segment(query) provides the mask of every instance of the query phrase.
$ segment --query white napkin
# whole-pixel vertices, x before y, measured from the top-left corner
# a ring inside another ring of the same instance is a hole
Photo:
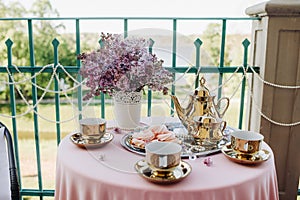
[[[4,127],[1,127],[0,130],[0,187],[0,199],[2,200],[6,199],[10,199],[10,185],[9,168],[7,150],[7,144],[6,139],[4,135]]]

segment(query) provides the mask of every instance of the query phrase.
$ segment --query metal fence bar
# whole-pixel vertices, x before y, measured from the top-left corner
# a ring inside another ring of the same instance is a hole
[[[244,110],[245,91],[246,83],[246,77],[243,77],[241,89],[241,95],[240,106],[239,121],[238,128],[241,129],[242,129],[243,118]],[[244,48],[244,51],[243,66],[245,70],[247,68],[248,58],[248,50],[250,43],[246,38],[242,43]],[[244,73],[243,75],[245,75]]]
[[[196,80],[195,83],[195,87],[196,89],[199,85],[199,75],[198,73],[200,69],[200,48],[202,44],[202,42],[199,38],[195,40],[194,43],[196,51],[196,56],[195,67],[197,70],[196,74],[197,74]]]
[[[129,19],[125,18],[123,24],[124,22],[124,37],[125,39],[128,35],[128,20]]]
[[[242,73],[245,71],[239,66],[227,66],[222,68],[213,66],[201,66],[200,71],[202,73],[233,73],[238,69],[236,68],[241,68],[236,72],[238,73]],[[197,71],[196,67],[194,66],[176,66],[176,68],[173,68],[169,66],[164,66],[165,68],[174,73],[196,73]],[[7,68],[9,69],[11,73],[21,72],[22,73],[27,73],[36,72],[40,71],[43,67],[39,66],[35,66],[34,70],[29,68],[30,67],[22,66],[18,67],[18,72],[14,67],[10,66]],[[79,69],[77,66],[64,66],[65,72],[66,70],[69,73],[78,73]],[[46,67],[43,72],[44,73],[51,73],[53,72],[53,68],[51,67]],[[0,73],[6,73],[6,67],[2,66],[0,66]],[[252,66],[252,67],[255,72],[259,72],[259,67],[257,66]],[[63,73],[64,71],[60,68],[59,68],[55,71],[58,72]],[[248,69],[247,68],[247,73],[252,73],[252,70]]]
[[[152,90],[150,89],[148,89],[148,93],[147,98],[148,102],[147,106],[148,104],[147,109],[147,115],[148,117],[151,116],[152,106]],[[150,37],[149,53],[152,53],[153,51],[154,39],[153,41]]]
[[[100,96],[101,102],[101,118],[105,118],[105,95],[102,91]]]
[[[177,34],[176,36],[177,30],[177,19],[173,19],[173,23],[172,38],[172,68],[176,68],[176,53],[177,49],[176,51],[177,45]],[[175,102],[171,101],[171,111],[170,113],[172,117],[174,114],[174,103]],[[175,95],[175,86],[173,83],[171,90],[171,94],[174,95]],[[175,81],[176,74],[174,72],[173,75],[173,81]]]
[[[59,17],[61,18],[53,17],[42,17],[44,18],[38,17],[33,17],[29,18],[23,17],[12,18],[8,17],[9,18],[0,18],[0,21],[10,21],[31,20],[51,20],[58,21],[69,20],[73,21],[77,19],[84,20],[125,20],[123,19],[130,20],[179,20],[186,20],[188,21],[193,20],[191,21],[199,20],[203,21],[208,20],[213,20],[211,21],[218,20],[227,20],[244,21],[248,21],[259,20],[262,18],[258,17],[242,17],[238,18],[232,17],[186,17]]]
[[[78,56],[81,52],[80,41],[80,20],[78,19],[76,19],[76,33],[75,31],[76,37],[76,53]],[[82,88],[80,85],[77,90],[77,94],[78,108],[79,113],[80,111],[79,118],[80,120],[82,117],[81,110],[82,112]],[[76,60],[76,65],[78,69],[81,67],[81,63],[79,59]],[[82,78],[78,73],[77,77],[77,81],[79,82],[82,82]]]
[[[54,194],[54,190],[44,190],[28,189],[21,189],[20,192],[21,196],[52,196],[53,198]]]
[[[100,95],[101,103],[101,118],[105,118],[105,95],[102,91]],[[99,41],[100,48],[102,48],[104,44],[104,43],[101,38]]]
[[[226,19],[223,19],[222,22],[222,32],[221,39],[220,56],[220,65],[219,63],[220,68],[223,68],[224,66],[225,49],[226,33]],[[222,85],[223,79],[223,73],[220,73],[219,76],[219,86]],[[218,92],[218,98],[219,100],[222,96],[222,87],[219,87]]]
[[[243,70],[240,66],[222,67],[224,68],[209,66],[201,66],[200,71],[200,73],[235,73],[233,72],[240,73],[244,73],[244,68]],[[173,73],[197,73],[197,70],[195,66],[189,67],[183,66],[185,67],[178,67],[174,68],[170,67],[164,67],[168,70]],[[256,67],[254,66],[252,67],[255,72],[259,72],[259,67]],[[246,72],[248,73],[252,73],[252,71],[251,69],[247,69]]]
[[[10,101],[12,120],[13,136],[15,151],[15,155],[16,159],[17,169],[20,169],[20,160],[19,156],[18,139],[18,134],[17,129],[16,118],[13,116],[16,116],[16,105],[15,92],[14,94],[15,89],[14,85],[10,83],[14,83],[11,76],[13,76],[13,73],[9,71],[9,72],[12,75],[10,76],[9,74],[8,77],[10,85],[9,84],[10,94]],[[9,38],[5,43],[7,47],[7,54],[8,66],[12,66],[12,47],[13,43]],[[18,171],[18,178],[20,185],[20,189],[22,188],[21,175],[21,174],[20,170],[16,170]]]
[[[36,113],[38,112],[37,106],[35,106],[33,115],[34,117],[34,132],[35,138],[36,156],[37,160],[38,178],[38,184],[39,190],[42,190],[43,188],[42,179],[42,175],[40,157],[39,135],[38,118],[38,117]],[[34,47],[34,43],[32,25],[32,20],[28,20],[28,30],[29,42],[30,56],[30,60],[31,68],[34,68],[35,66]],[[35,77],[31,79],[32,89],[32,97],[33,105],[36,105],[37,101],[37,89],[35,85],[36,85],[36,79]],[[31,71],[31,76],[32,76],[36,73],[32,72]],[[40,195],[40,199],[43,199],[43,197],[44,196]]]
[[[58,51],[59,41],[55,38],[52,42],[54,54],[54,68],[57,68],[59,61],[58,55]],[[60,96],[58,93],[55,93],[55,114],[56,122],[59,122],[60,120]],[[57,146],[60,142],[61,138],[61,132],[60,123],[56,123],[56,128]],[[56,78],[55,76],[54,83],[54,90],[57,92],[60,90],[58,81],[59,77],[59,75],[58,73]]]

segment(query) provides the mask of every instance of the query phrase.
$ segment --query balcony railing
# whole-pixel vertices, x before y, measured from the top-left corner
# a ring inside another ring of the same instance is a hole
[[[10,112],[11,124],[8,124],[12,129],[16,154],[17,168],[22,169],[25,165],[19,161],[22,154],[19,149],[19,136],[18,132],[23,128],[18,126],[18,115],[17,113],[18,105],[16,97],[16,91],[15,82],[13,78],[16,74],[30,74],[30,86],[32,93],[31,105],[35,105],[41,103],[37,93],[38,87],[36,79],[36,75],[42,73],[48,73],[54,76],[69,74],[75,75],[77,81],[82,82],[81,77],[77,76],[81,65],[80,61],[76,59],[76,66],[61,66],[59,60],[59,40],[56,38],[47,42],[52,43],[54,56],[52,65],[37,66],[35,62],[34,30],[33,23],[37,21],[66,21],[73,22],[75,26],[75,38],[76,54],[82,53],[81,42],[81,23],[84,21],[107,21],[111,20],[123,23],[123,33],[125,37],[130,33],[129,24],[133,21],[163,21],[170,22],[172,29],[170,33],[172,39],[170,44],[171,48],[171,56],[170,63],[164,66],[169,70],[175,74],[192,74],[196,75],[194,87],[198,86],[199,74],[216,74],[218,81],[217,87],[218,99],[223,95],[224,74],[239,74],[241,80],[240,89],[238,116],[236,128],[243,128],[245,104],[246,82],[245,73],[254,73],[248,67],[248,51],[250,42],[246,37],[241,44],[242,58],[242,63],[236,66],[225,66],[226,36],[228,23],[235,21],[243,21],[259,20],[259,18],[166,18],[154,17],[150,18],[140,17],[96,17],[92,18],[0,18],[0,23],[7,21],[21,21],[27,23],[29,54],[30,66],[15,66],[13,56],[14,38],[8,38],[4,44],[0,44],[1,47],[6,46],[7,65],[3,63],[0,66],[0,76],[8,76],[8,82],[7,86],[9,90]],[[193,41],[194,47],[195,61],[191,64],[182,66],[177,63],[178,53],[178,24],[192,22],[197,23],[203,21],[213,21],[221,24],[219,51],[219,62],[218,66],[206,66],[201,64],[202,42],[201,38],[197,38]],[[48,196],[54,196],[54,188],[50,188],[44,189],[42,173],[47,173],[42,170],[41,160],[40,129],[39,112],[36,106],[32,106],[33,119],[32,121],[34,133],[34,145],[36,157],[37,178],[38,184],[37,188],[26,188],[22,186],[22,170],[19,170],[19,178],[21,185],[21,196],[37,196],[41,198]],[[62,137],[61,130],[61,114],[60,107],[62,103],[60,95],[59,78],[53,78],[54,84],[55,126],[56,140],[58,145]],[[146,116],[152,116],[153,95],[151,91],[147,91],[147,100],[146,98],[147,109]],[[82,91],[82,86],[76,87],[78,109],[79,113],[83,111]],[[108,97],[104,94],[100,95],[101,118],[106,118],[106,108],[105,103]],[[172,84],[171,91],[172,95],[178,93],[176,86]],[[174,105],[170,100],[170,115],[174,115]],[[259,67],[252,66],[255,72],[259,72]],[[149,46],[149,50],[154,52],[153,46]],[[0,119],[4,119],[3,115]]]

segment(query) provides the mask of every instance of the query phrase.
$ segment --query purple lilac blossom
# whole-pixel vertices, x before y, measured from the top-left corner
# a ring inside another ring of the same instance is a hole
[[[162,67],[163,61],[158,59],[155,54],[148,52],[149,42],[142,38],[130,37],[124,39],[121,35],[106,34],[102,33],[101,38],[104,44],[100,49],[87,53],[81,53],[78,57],[82,62],[82,66],[79,73],[86,79],[86,86],[90,88],[90,90],[84,99],[89,99],[94,96],[98,96],[102,92],[112,95],[116,91],[123,91],[127,92],[136,91],[138,92],[147,87],[155,91],[161,91],[165,94],[167,93],[167,89],[166,85],[172,82],[172,73]]]

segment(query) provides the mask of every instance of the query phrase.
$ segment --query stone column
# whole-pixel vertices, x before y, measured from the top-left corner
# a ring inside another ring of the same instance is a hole
[[[252,84],[253,90],[253,96],[248,117],[248,129],[262,133],[265,137],[265,141],[270,145],[274,153],[279,186],[280,199],[296,199],[298,187],[300,170],[300,125],[292,126],[286,125],[300,121],[300,89],[287,89],[275,87],[264,83],[258,78],[254,76]],[[251,16],[261,17],[261,20],[256,20],[253,22],[251,43],[252,45],[250,65],[260,67],[260,76],[268,82],[280,85],[300,86],[300,0],[272,0],[251,7],[246,10],[246,13]],[[260,110],[265,116],[261,115]],[[279,122],[283,124],[275,123]]]

